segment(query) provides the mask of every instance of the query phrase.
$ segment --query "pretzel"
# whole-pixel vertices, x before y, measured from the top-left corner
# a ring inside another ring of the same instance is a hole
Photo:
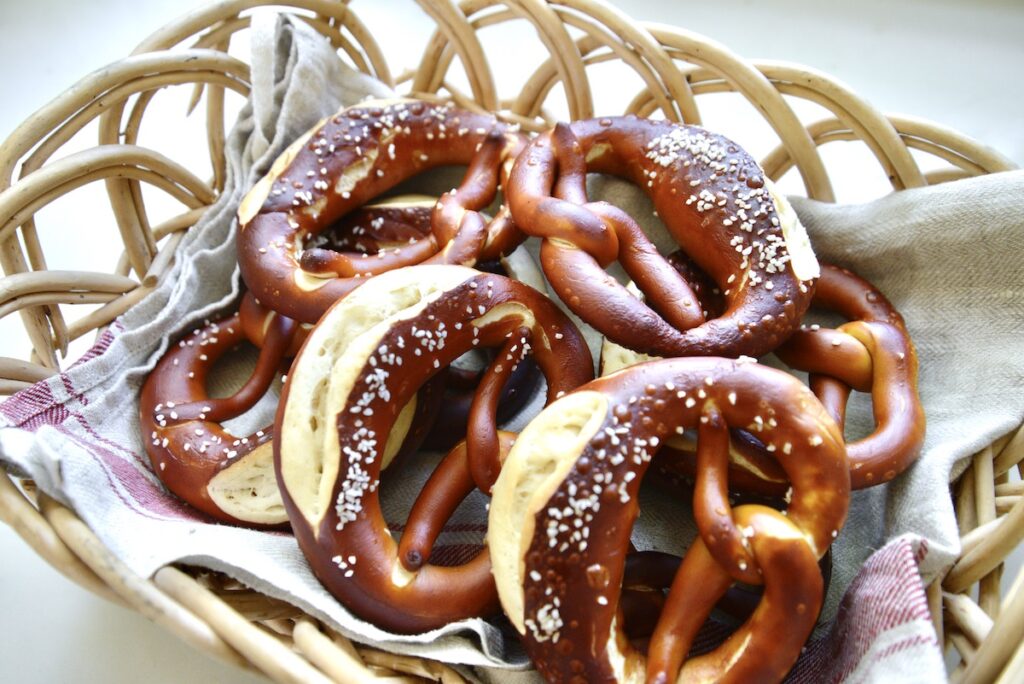
[[[273,471],[270,427],[239,438],[223,428],[220,422],[243,414],[264,395],[279,372],[298,327],[293,320],[271,313],[262,326],[250,323],[262,346],[255,369],[242,388],[228,398],[210,398],[206,390],[207,374],[220,358],[229,353],[246,339],[240,315],[236,314],[194,331],[169,349],[145,381],[140,400],[140,426],[154,471],[169,490],[195,508],[221,521],[247,526],[270,527],[287,524],[287,519]],[[250,296],[244,304],[251,316],[260,314],[258,307]]]
[[[517,281],[456,266],[413,266],[374,277],[333,306],[314,328],[293,364],[275,422],[275,463],[285,505],[300,547],[320,581],[351,611],[387,630],[419,633],[466,617],[490,614],[498,606],[486,551],[460,567],[442,567],[422,563],[429,556],[425,548],[410,549],[404,535],[401,555],[382,517],[378,495],[380,458],[398,438],[394,423],[419,386],[470,348],[499,346],[501,350],[486,372],[471,410],[462,477],[488,492],[501,465],[500,435],[494,421],[496,398],[513,367],[530,351],[547,379],[549,401],[592,378],[592,365],[581,335],[564,314],[546,297]],[[444,519],[438,516],[431,529],[440,529]],[[458,453],[448,463],[458,465]]]
[[[491,203],[524,139],[511,128],[490,117],[443,105],[435,105],[413,100],[371,101],[343,110],[294,142],[274,163],[268,174],[244,197],[239,208],[238,259],[244,281],[265,305],[301,322],[314,323],[330,305],[372,275],[419,262],[469,264],[510,252],[523,238],[503,207],[488,224],[479,212]],[[306,250],[303,245],[350,211],[422,171],[453,163],[470,166],[460,186],[441,196],[433,210],[430,236],[372,254],[330,251],[316,246]]]
[[[823,263],[821,277],[812,305],[838,313],[851,321],[834,330],[815,325],[802,327],[775,354],[791,367],[810,373],[811,388],[841,427],[844,423],[846,406],[851,390],[871,393],[876,427],[872,434],[847,444],[853,489],[860,489],[891,480],[906,469],[919,455],[923,445],[926,421],[917,386],[918,365],[916,351],[901,316],[887,299],[871,284],[848,270]]]
[[[805,233],[788,202],[777,192],[753,159],[728,139],[697,127],[630,117],[585,120],[556,126],[554,130],[536,137],[518,159],[509,178],[507,197],[515,223],[528,234],[542,238],[541,264],[556,293],[577,315],[612,340],[632,350],[662,356],[759,356],[777,346],[796,328],[811,299],[817,264]],[[608,173],[628,178],[646,191],[677,244],[717,283],[729,305],[721,317],[706,321],[692,288],[659,253],[631,216],[604,202],[589,202],[585,186],[586,172]],[[647,303],[640,302],[603,270],[616,259],[647,296]]]
[[[792,665],[812,628],[822,600],[822,577],[816,564],[845,522],[849,500],[849,477],[841,431],[810,391],[793,377],[750,361],[692,357],[641,364],[587,384],[548,407],[520,433],[495,484],[489,515],[488,541],[501,603],[539,671],[550,681],[636,681],[646,672],[647,681],[699,680],[748,681],[779,680]],[[647,662],[626,642],[618,609],[630,531],[637,515],[639,483],[664,440],[688,428],[698,429],[700,472],[693,502],[700,535],[685,555],[651,640]],[[785,515],[761,505],[731,507],[726,489],[728,425],[741,426],[759,435],[794,486]],[[765,585],[764,596],[752,617],[720,648],[682,664],[696,633],[713,605],[735,580]]]
[[[619,607],[623,618],[619,621],[630,641],[639,648],[646,651],[647,645],[644,641],[653,634],[665,604],[665,593],[671,586],[683,559],[671,554],[652,550],[638,551],[631,547],[625,561]],[[735,584],[715,603],[715,611],[725,615],[738,624],[746,620],[754,613],[763,594],[763,586]],[[832,553],[830,548],[818,563],[823,579],[823,591],[827,595],[832,573]],[[777,509],[785,505],[778,501],[763,503]],[[660,453],[654,463],[664,457]]]

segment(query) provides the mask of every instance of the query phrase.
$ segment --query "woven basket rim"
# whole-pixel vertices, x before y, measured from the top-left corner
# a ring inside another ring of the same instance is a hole
[[[148,294],[172,264],[174,247],[224,188],[224,91],[248,94],[249,67],[225,52],[233,34],[248,27],[247,11],[263,5],[288,6],[328,39],[356,67],[390,85],[405,85],[411,94],[452,99],[461,105],[490,111],[531,131],[548,126],[544,102],[560,83],[573,119],[594,114],[586,66],[617,58],[633,68],[647,88],[629,102],[627,112],[699,123],[701,95],[727,91],[740,92],[768,122],[781,142],[762,160],[767,175],[776,179],[795,167],[810,197],[833,202],[835,195],[819,147],[835,140],[863,140],[897,190],[1016,168],[1009,158],[947,127],[914,117],[882,114],[848,87],[823,72],[796,64],[744,60],[714,40],[674,27],[638,23],[598,0],[509,0],[417,1],[438,26],[416,70],[392,76],[380,45],[354,11],[334,0],[221,0],[183,16],[142,41],[132,55],[88,75],[30,117],[0,145],[0,241],[10,249],[0,250],[0,318],[18,311],[34,350],[32,360],[0,358],[0,394],[9,394],[55,374],[71,340],[105,326]],[[131,574],[72,510],[6,473],[0,480],[0,516],[48,563],[91,592],[142,613],[200,650],[278,681],[350,681],[402,674],[462,682],[456,670],[435,662],[361,648],[295,609],[212,576],[166,566],[150,579]],[[1024,538],[1024,488],[1006,478],[1024,459],[1024,424],[974,455],[953,488],[964,551],[955,565],[927,589],[937,634],[965,660],[952,676],[961,681],[1013,681],[1024,676],[1024,650],[1016,637],[1024,628],[1024,571],[1004,598],[999,590],[1003,560]],[[114,274],[47,270],[33,219],[39,210],[77,187],[104,180],[126,251]],[[171,158],[137,144],[140,124],[156,87],[196,83],[193,107],[204,93],[214,178],[203,181]],[[531,22],[550,55],[512,101],[501,101],[476,30],[509,20]],[[162,189],[186,206],[181,214],[152,227],[141,198],[142,183]],[[51,161],[72,135],[94,119],[100,126],[99,146]],[[806,125],[785,98],[804,98],[827,109],[832,117]],[[60,307],[85,301],[103,304],[98,310],[69,324]],[[949,164],[939,171],[923,172],[910,150],[925,152]],[[446,76],[456,60],[466,72],[469,93],[456,88]]]

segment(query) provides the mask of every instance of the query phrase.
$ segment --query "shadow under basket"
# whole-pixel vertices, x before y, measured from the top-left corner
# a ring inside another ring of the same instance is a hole
[[[639,23],[595,0],[507,2],[419,0],[420,7],[437,23],[418,67],[394,78],[384,59],[387,44],[379,44],[353,7],[330,0],[227,0],[211,4],[168,25],[140,44],[133,55],[86,77],[23,123],[0,148],[0,262],[6,274],[0,282],[0,318],[19,313],[32,359],[0,358],[0,394],[12,394],[59,372],[71,342],[102,329],[150,292],[173,263],[176,246],[225,186],[226,91],[249,94],[250,67],[227,52],[233,37],[249,27],[252,10],[264,5],[283,7],[324,35],[350,65],[411,96],[450,100],[466,108],[492,112],[530,132],[548,128],[555,119],[547,111],[553,100],[574,120],[594,116],[594,93],[603,82],[588,79],[588,66],[617,61],[633,73],[641,87],[624,112],[701,124],[699,104],[708,94],[737,93],[777,145],[760,162],[774,181],[792,169],[808,198],[834,202],[833,184],[818,148],[831,141],[861,141],[895,191],[1016,168],[1007,158],[947,128],[918,119],[882,114],[844,85],[822,73],[793,64],[746,61],[718,43],[685,30]],[[292,606],[259,593],[215,572],[186,567],[163,567],[151,579],[134,575],[71,510],[38,491],[31,481],[21,481],[0,475],[0,517],[58,571],[101,597],[136,610],[200,650],[278,681],[361,681],[399,676],[455,682],[464,678],[452,667],[420,658],[392,655],[355,644]],[[938,642],[957,652],[950,678],[965,682],[1024,682],[1024,576],[1018,577],[1005,597],[1000,592],[1003,562],[1024,538],[1024,486],[1009,476],[1024,458],[1024,429],[1020,428],[976,453],[951,489],[964,550],[950,571],[927,589]],[[102,182],[124,249],[114,272],[48,270],[34,215],[81,186]],[[180,84],[194,87],[192,106],[204,106],[211,178],[207,181],[159,152],[138,145],[141,124],[157,91]],[[504,22],[527,24],[550,55],[507,100],[500,99],[477,31]],[[183,212],[154,224],[147,212],[142,187],[163,191],[184,206]],[[97,146],[52,159],[87,124],[99,128]],[[826,118],[806,124],[798,114],[800,100],[812,103]],[[93,304],[87,315],[65,318],[66,306]]]

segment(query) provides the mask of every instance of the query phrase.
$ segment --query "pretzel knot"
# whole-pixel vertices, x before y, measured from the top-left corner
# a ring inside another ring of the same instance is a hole
[[[500,600],[539,671],[551,682],[640,681],[675,681],[677,677],[734,681],[780,680],[796,659],[815,622],[822,601],[822,579],[817,562],[842,527],[848,510],[850,486],[844,444],[837,425],[809,390],[784,373],[754,363],[717,358],[683,358],[641,364],[587,384],[548,407],[522,431],[507,458],[493,491],[488,538]],[[673,582],[650,642],[647,661],[625,639],[619,607],[631,529],[638,513],[638,488],[653,458],[668,436],[697,428],[701,477],[694,495],[694,513],[701,534],[688,551]],[[727,494],[728,430],[730,425],[756,433],[786,474],[793,487],[786,514],[758,505],[731,507]],[[728,641],[710,653],[682,664],[697,631],[715,603],[735,581],[765,585],[763,598],[752,616]]]
[[[468,617],[492,614],[498,606],[487,550],[459,567],[444,567],[427,563],[432,545],[449,514],[475,486],[489,492],[511,440],[496,429],[495,417],[500,390],[523,356],[530,353],[546,378],[549,401],[591,379],[593,371],[581,334],[556,305],[535,290],[510,279],[457,266],[416,266],[386,273],[369,280],[331,308],[311,332],[292,367],[275,423],[275,463],[284,501],[297,540],[319,580],[350,610],[388,630],[419,633]],[[468,438],[446,457],[413,508],[409,530],[398,545],[388,532],[379,501],[380,462],[403,436],[403,419],[420,386],[466,351],[480,346],[500,349],[485,372],[470,410]]]
[[[343,110],[298,139],[276,160],[267,175],[252,188],[239,207],[238,259],[244,281],[260,300],[273,309],[299,321],[314,323],[331,304],[370,276],[404,266],[422,262],[471,265],[482,259],[493,259],[514,249],[524,237],[515,227],[506,208],[501,208],[489,222],[480,212],[491,203],[525,140],[516,130],[490,117],[444,105],[435,105],[413,100],[371,101]],[[461,185],[442,196],[431,210],[431,232],[424,237],[370,254],[353,251],[338,252],[307,243],[349,212],[418,173],[443,165],[469,165]]]
[[[752,158],[726,138],[697,127],[625,116],[561,124],[532,141],[516,161],[506,191],[515,223],[530,235],[542,237],[541,263],[556,292],[575,313],[615,342],[635,351],[663,356],[759,356],[772,350],[796,328],[810,301],[817,264],[804,231],[788,202],[777,193]],[[671,236],[721,289],[729,306],[720,317],[706,321],[699,302],[685,278],[660,254],[632,217],[606,202],[589,202],[586,190],[586,172],[608,173],[629,179],[647,191]],[[647,298],[641,302],[603,270],[616,259]]]
[[[834,329],[813,326],[800,329],[776,351],[778,357],[792,367],[810,373],[810,386],[839,425],[844,426],[847,402],[852,390],[871,393],[876,428],[870,435],[847,444],[853,489],[860,489],[891,480],[912,464],[921,451],[925,432],[925,417],[917,389],[918,362],[916,352],[902,318],[888,300],[870,283],[849,271],[830,265],[824,265],[812,305],[836,312],[851,321]]]

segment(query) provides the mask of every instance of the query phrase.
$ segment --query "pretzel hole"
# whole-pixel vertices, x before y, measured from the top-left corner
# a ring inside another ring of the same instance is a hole
[[[649,638],[656,624],[678,565],[698,534],[693,516],[692,493],[680,494],[679,488],[657,483],[657,478],[651,477],[642,481],[639,493],[639,514],[631,532],[631,542],[635,550],[628,558],[620,605],[623,611],[623,628],[633,648],[646,653]],[[761,599],[763,588],[735,581],[726,594],[720,599],[700,630],[688,657],[698,656],[711,651],[724,641],[751,616]],[[729,495],[733,506],[756,503],[784,511],[785,502],[753,495]],[[827,586],[831,568],[831,557],[827,554],[820,562]]]
[[[242,342],[238,346],[224,354],[212,365],[206,377],[205,390],[210,399],[217,399],[230,397],[243,387],[255,369],[259,351],[255,346],[247,342]],[[247,435],[265,427],[273,422],[277,403],[282,387],[279,375],[264,395],[248,411],[221,422],[224,429],[235,435]]]

